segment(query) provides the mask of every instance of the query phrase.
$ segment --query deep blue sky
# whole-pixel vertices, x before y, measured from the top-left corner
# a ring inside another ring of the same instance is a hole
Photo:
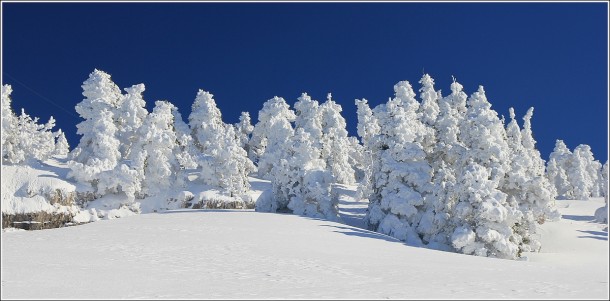
[[[82,100],[81,84],[95,67],[108,72],[121,89],[139,83],[146,83],[145,98],[151,111],[155,100],[166,99],[177,105],[186,120],[198,88],[212,92],[226,122],[236,123],[241,111],[249,111],[255,122],[264,101],[276,95],[283,97],[292,105],[301,92],[307,92],[322,103],[329,91],[342,106],[350,134],[356,135],[355,98],[367,98],[373,106],[385,102],[393,93],[393,85],[400,80],[409,80],[417,90],[423,70],[431,75],[446,96],[453,74],[470,94],[483,84],[493,109],[508,117],[508,107],[514,107],[522,126],[522,116],[530,106],[534,106],[533,131],[544,159],[552,151],[556,139],[563,139],[571,149],[582,143],[591,145],[596,158],[605,163],[608,150],[608,12],[606,3],[184,3],[2,3],[2,81],[13,86],[13,109],[18,113],[22,107],[45,122],[51,114],[66,133],[72,148],[79,142],[75,125],[81,121],[73,107]]]

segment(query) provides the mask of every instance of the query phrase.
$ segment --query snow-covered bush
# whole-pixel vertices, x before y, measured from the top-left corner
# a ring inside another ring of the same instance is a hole
[[[609,197],[608,194],[609,184],[608,173],[609,175],[608,166],[608,162],[607,160],[602,169],[600,184],[603,194],[605,202],[605,206],[597,209],[594,215],[596,220],[603,223],[608,223],[608,201]]]
[[[55,136],[57,137],[55,145],[54,154],[57,155],[62,156],[66,156],[69,152],[69,145],[64,133],[60,128],[56,133]]]

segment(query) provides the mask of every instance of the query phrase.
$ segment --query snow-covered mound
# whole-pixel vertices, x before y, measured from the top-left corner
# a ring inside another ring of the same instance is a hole
[[[165,299],[254,298],[397,298],[412,299],[435,298],[465,299],[514,298],[608,299],[608,233],[602,230],[605,225],[593,222],[592,213],[603,204],[599,198],[587,201],[561,201],[559,205],[563,220],[541,225],[543,249],[537,254],[526,254],[530,261],[515,261],[477,257],[408,246],[390,237],[343,224],[293,215],[263,213],[240,210],[181,210],[139,215],[111,221],[101,221],[80,226],[38,231],[14,231],[2,233],[2,298],[161,298]],[[365,205],[342,196],[341,201],[344,219],[350,221]]]

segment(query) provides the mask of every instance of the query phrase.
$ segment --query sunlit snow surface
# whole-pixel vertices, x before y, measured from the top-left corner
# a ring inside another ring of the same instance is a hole
[[[347,225],[291,215],[235,210],[185,210],[146,214],[64,228],[36,231],[2,231],[2,298],[319,298],[399,298],[410,299],[433,298],[563,298],[608,298],[608,233],[604,225],[592,221],[593,212],[604,203],[600,198],[587,201],[558,201],[564,217],[561,221],[542,225],[541,237],[543,248],[540,254],[526,254],[530,261],[515,261],[485,258],[411,247],[386,236]],[[352,198],[354,187],[340,187],[343,222],[359,226],[357,217],[363,213],[367,204],[355,202]],[[265,187],[260,181],[255,187]]]

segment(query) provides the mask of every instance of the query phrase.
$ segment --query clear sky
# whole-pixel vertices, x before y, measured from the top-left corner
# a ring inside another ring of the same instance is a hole
[[[603,3],[10,3],[2,2],[2,82],[13,86],[13,108],[17,113],[22,108],[45,121],[52,115],[65,132],[72,148],[77,145],[76,124],[81,121],[73,107],[83,99],[81,84],[95,68],[107,71],[121,89],[140,83],[146,84],[145,100],[150,111],[156,100],[168,100],[175,104],[186,120],[198,88],[213,93],[225,122],[236,123],[241,111],[249,111],[254,122],[264,102],[276,95],[284,97],[291,106],[304,91],[322,103],[329,91],[342,106],[350,134],[356,136],[356,98],[367,98],[372,106],[385,102],[393,93],[393,85],[400,80],[409,80],[417,90],[423,72],[430,74],[445,96],[454,75],[469,95],[483,84],[493,109],[508,118],[508,108],[514,106],[520,126],[527,108],[534,106],[533,131],[543,158],[547,159],[557,139],[563,139],[571,150],[579,144],[590,144],[596,158],[605,163],[608,156],[608,5]]]

